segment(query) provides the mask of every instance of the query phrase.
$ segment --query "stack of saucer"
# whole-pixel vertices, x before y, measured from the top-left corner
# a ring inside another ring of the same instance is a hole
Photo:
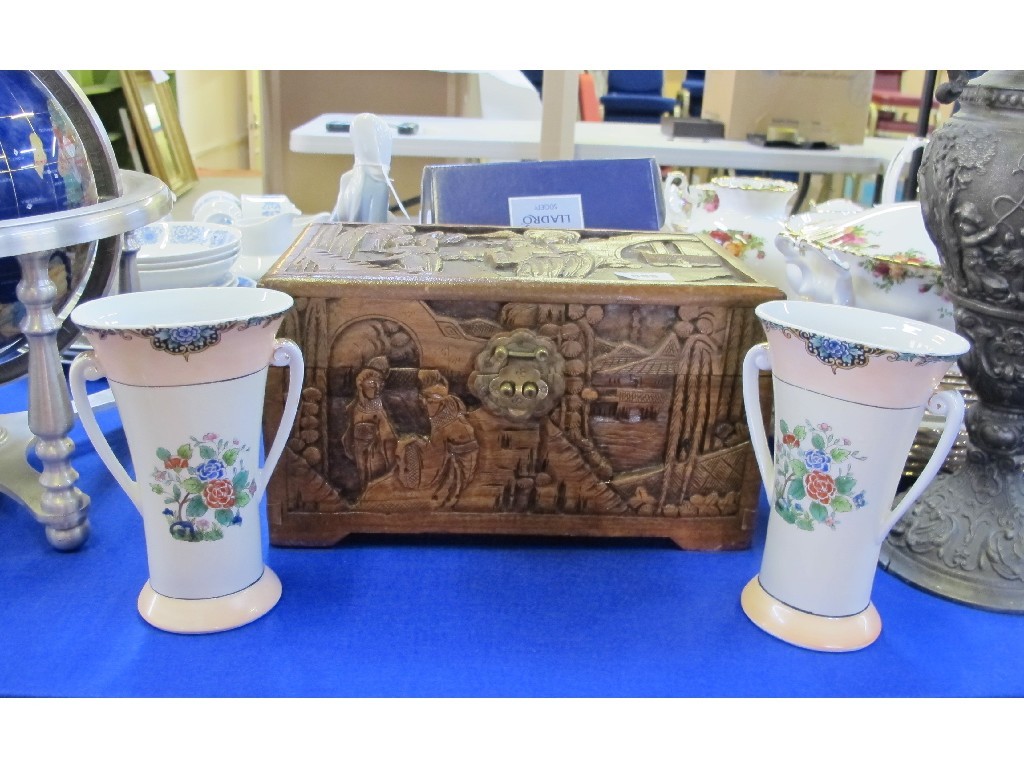
[[[126,250],[137,250],[136,260],[140,287],[143,291],[170,288],[199,287],[225,287],[238,285],[238,278],[232,270],[241,250],[241,232],[235,227],[221,224],[165,221],[146,226],[134,231],[127,237]]]
[[[241,233],[241,251],[234,270],[241,281],[255,283],[282,255],[302,233],[308,224],[329,221],[330,214],[326,212],[304,216],[286,195],[276,194],[246,195],[236,196],[224,190],[215,190],[206,193],[197,199],[192,209],[192,220],[197,223],[217,223],[237,227]]]

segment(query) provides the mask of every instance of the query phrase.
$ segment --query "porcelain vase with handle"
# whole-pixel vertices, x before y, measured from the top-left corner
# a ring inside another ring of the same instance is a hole
[[[957,390],[935,391],[948,369],[970,346],[964,338],[949,330],[874,310],[806,302],[777,301],[760,305],[755,311],[765,329],[767,341],[748,350],[743,367],[744,400],[752,442],[769,504],[768,527],[760,571],[743,590],[741,604],[750,620],[769,633],[797,646],[828,651],[856,650],[875,642],[882,624],[870,598],[881,545],[889,531],[937,474],[962,425],[965,402]],[[926,409],[944,417],[944,425],[932,457],[897,506],[893,507],[903,467]],[[769,447],[758,395],[761,371],[771,370],[774,413],[774,448]]]
[[[279,578],[264,564],[260,501],[294,423],[303,376],[303,357],[295,342],[274,337],[293,300],[286,293],[259,288],[175,288],[111,296],[78,305],[72,317],[93,349],[77,356],[70,369],[70,387],[86,433],[99,456],[142,517],[150,577],[138,598],[138,609],[145,620],[162,629],[183,634],[228,630],[255,620],[273,608],[282,593]],[[120,464],[97,422],[86,393],[86,381],[106,377],[123,425],[135,478]],[[261,465],[261,423],[268,366],[289,366],[288,392],[280,425]]]

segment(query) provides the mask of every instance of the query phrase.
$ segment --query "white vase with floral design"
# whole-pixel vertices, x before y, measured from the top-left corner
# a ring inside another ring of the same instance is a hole
[[[870,310],[801,301],[778,301],[760,305],[756,310],[768,340],[748,351],[743,368],[744,399],[752,442],[769,504],[769,522],[760,571],[742,592],[743,611],[762,629],[796,646],[829,651],[857,650],[875,641],[881,629],[881,621],[870,597],[881,544],[889,531],[939,471],[963,423],[964,398],[955,389],[934,393],[946,372],[969,347],[967,340],[949,330]],[[894,510],[893,504],[904,465],[926,408],[945,420],[932,457]],[[772,372],[774,419],[774,456],[769,447],[759,400],[760,372]]]
[[[276,330],[294,301],[286,294],[263,288],[177,288],[109,296],[79,305],[71,316],[93,348],[74,359],[68,379],[85,430],[101,459],[142,516],[150,576],[138,598],[138,609],[150,624],[171,632],[200,633],[230,629],[258,619],[278,602],[282,583],[264,563],[260,501],[295,419],[303,373],[301,350],[291,341],[275,339]],[[85,381],[106,377],[121,419],[136,477],[130,477],[109,446],[89,403]],[[268,366],[289,365],[289,390],[277,434],[260,466],[261,424]]]

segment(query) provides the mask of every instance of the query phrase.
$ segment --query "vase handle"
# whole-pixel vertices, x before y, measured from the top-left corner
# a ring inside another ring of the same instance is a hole
[[[691,203],[688,199],[689,187],[687,175],[679,171],[672,171],[666,175],[663,184],[663,195],[666,211],[666,222],[669,231],[687,231],[689,219],[689,207]]]
[[[817,249],[811,249],[814,256],[807,257],[808,244],[789,232],[783,232],[776,235],[774,242],[777,250],[782,254],[785,260],[785,278],[790,290],[786,292],[791,297],[795,296],[805,300],[837,303],[832,301],[835,290],[834,284],[829,284],[817,275],[810,263],[818,253]]]
[[[877,540],[880,545],[892,528],[912,505],[916,502],[928,485],[939,472],[960,432],[964,420],[965,404],[962,396],[957,390],[943,390],[932,395],[927,404],[927,409],[936,415],[945,416],[944,426],[931,456],[917,479],[904,495],[899,504],[882,522]]]
[[[296,343],[287,339],[277,339],[271,357],[271,364],[278,367],[287,365],[289,369],[288,391],[280,422],[273,442],[266,454],[257,484],[257,489],[254,498],[261,498],[268,480],[280,458],[295,420],[301,395],[304,371],[304,362],[302,352]]]
[[[93,352],[85,351],[76,356],[69,370],[69,385],[75,408],[85,431],[99,457],[135,507],[141,513],[141,499],[137,483],[130,477],[112,450],[96,419],[94,411],[86,389],[86,381],[94,381],[105,377]]]
[[[772,497],[774,487],[774,462],[768,443],[761,406],[760,393],[760,372],[771,370],[768,343],[760,343],[750,348],[745,356],[742,371],[743,401],[752,446],[769,504],[775,503]]]
[[[898,184],[903,167],[910,164],[913,154],[916,150],[925,146],[928,142],[927,137],[908,136],[901,150],[891,160],[883,176],[883,183],[880,195],[880,204],[891,204],[896,202]]]

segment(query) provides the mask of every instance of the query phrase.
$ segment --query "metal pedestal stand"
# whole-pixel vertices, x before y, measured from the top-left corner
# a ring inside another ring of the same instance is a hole
[[[934,132],[923,155],[918,180],[925,224],[940,253],[945,285],[953,301],[956,331],[971,340],[971,350],[959,359],[960,370],[978,399],[967,410],[968,445],[965,464],[951,474],[937,477],[892,531],[881,549],[880,566],[925,591],[971,606],[1007,613],[1024,613],[1024,271],[1024,71],[990,71],[968,81],[961,77],[938,100],[958,99],[961,109]]]
[[[163,181],[145,174],[122,170],[122,194],[116,198],[85,207],[42,216],[0,221],[0,257],[17,257],[22,271],[16,294],[27,312],[20,326],[28,347],[29,410],[0,417],[0,491],[27,507],[45,528],[47,540],[58,550],[72,550],[81,546],[88,536],[88,497],[74,486],[78,476],[68,460],[75,447],[67,436],[75,422],[56,337],[63,324],[54,313],[53,304],[58,292],[48,273],[50,255],[58,249],[120,235],[159,219],[170,211],[173,197]],[[28,451],[33,449],[43,469],[39,473],[27,462]]]

